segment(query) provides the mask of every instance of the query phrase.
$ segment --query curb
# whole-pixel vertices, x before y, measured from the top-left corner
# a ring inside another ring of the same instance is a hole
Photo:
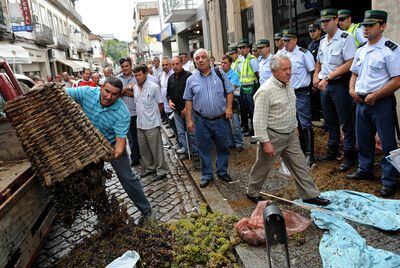
[[[181,161],[178,157],[178,161],[182,164],[188,176],[188,177],[192,182],[196,190],[202,198],[205,201],[212,212],[218,211],[231,216],[236,215],[235,211],[232,208],[224,197],[214,183],[212,183],[208,186],[204,188],[200,188],[199,183],[200,179],[198,175],[191,172],[189,168],[184,161]],[[253,268],[268,267],[268,261],[266,252],[264,247],[256,247],[245,244],[239,244],[234,247],[235,253],[238,259],[239,264],[243,267],[248,268]],[[164,133],[170,139],[168,132],[164,125],[162,125],[162,129]],[[275,264],[271,266],[276,267]],[[174,151],[175,155],[177,153]]]

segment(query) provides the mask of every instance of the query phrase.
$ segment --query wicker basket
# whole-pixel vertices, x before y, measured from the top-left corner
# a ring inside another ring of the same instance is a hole
[[[79,105],[74,102],[66,93],[61,84],[47,83],[36,87],[31,91],[6,103],[5,111],[9,120],[16,131],[17,135],[35,170],[40,176],[44,178],[46,185],[50,186],[58,181],[62,181],[67,177],[92,163],[97,163],[102,160],[109,160],[113,157],[111,145],[104,137],[92,124]]]

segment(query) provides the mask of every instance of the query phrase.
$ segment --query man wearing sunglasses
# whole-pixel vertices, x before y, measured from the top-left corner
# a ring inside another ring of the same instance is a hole
[[[363,28],[361,24],[360,23],[356,23],[356,24],[352,22],[351,11],[347,9],[342,9],[338,11],[339,26],[342,30],[346,31],[353,36],[356,44],[357,48],[359,47],[367,41],[363,34]]]
[[[346,171],[355,165],[355,134],[352,109],[352,100],[348,91],[349,79],[347,75],[353,60],[356,50],[354,39],[351,35],[343,31],[338,28],[338,10],[330,8],[322,10],[320,19],[323,30],[327,33],[321,40],[318,52],[316,66],[313,79],[313,86],[321,91],[321,101],[323,112],[325,127],[329,134],[328,145],[328,152],[319,160],[323,161],[334,160],[338,157],[338,151],[340,140],[340,127],[344,133],[344,156],[343,161],[339,168],[342,171]]]
[[[383,157],[381,161],[382,177],[382,187],[380,191],[380,196],[387,197],[393,195],[397,189],[397,179],[399,174],[392,164],[387,161],[386,156],[393,150],[397,149],[397,145],[395,133],[395,126],[397,125],[396,102],[394,94],[397,89],[400,88],[400,49],[398,45],[383,36],[383,32],[386,28],[387,12],[379,10],[370,10],[365,12],[365,16],[362,24],[364,27],[364,36],[368,39],[368,43],[362,46],[358,49],[351,67],[352,76],[350,82],[350,93],[353,99],[357,103],[356,114],[356,133],[359,150],[358,154],[359,158],[359,166],[355,173],[346,175],[348,179],[354,179],[358,180],[374,178],[375,138],[376,131],[381,139],[382,145]]]

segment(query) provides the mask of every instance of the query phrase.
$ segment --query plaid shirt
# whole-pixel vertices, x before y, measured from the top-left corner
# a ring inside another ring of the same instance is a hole
[[[254,96],[255,106],[253,121],[255,135],[259,142],[268,142],[269,140],[268,129],[280,133],[290,133],[297,127],[296,110],[296,98],[293,87],[289,83],[286,87],[272,75],[258,90]]]

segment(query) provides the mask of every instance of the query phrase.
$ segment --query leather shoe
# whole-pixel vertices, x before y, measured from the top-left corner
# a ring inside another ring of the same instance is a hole
[[[218,175],[218,176],[222,181],[227,182],[231,182],[232,180],[229,174],[226,174],[222,175]]]
[[[260,196],[257,197],[251,196],[246,193],[246,197],[252,202],[257,204],[259,201],[263,201],[264,199]]]
[[[147,176],[155,174],[157,172],[154,170],[146,170],[141,176],[142,178]]]
[[[370,174],[358,171],[354,173],[347,174],[346,178],[350,180],[373,180],[375,178],[374,175],[375,174]]]
[[[206,180],[205,179],[203,180],[204,179],[200,180],[200,187],[203,188],[208,186],[212,181],[212,179]]]
[[[155,179],[154,178],[153,182],[156,181],[162,180],[167,177],[167,174],[160,174],[162,175],[157,175]]]
[[[387,187],[383,186],[380,191],[380,196],[384,197],[388,197],[394,195],[396,193],[397,189],[397,187]]]
[[[326,206],[330,204],[331,202],[330,200],[319,197],[316,197],[314,198],[303,200],[303,202],[316,205],[321,206]]]

